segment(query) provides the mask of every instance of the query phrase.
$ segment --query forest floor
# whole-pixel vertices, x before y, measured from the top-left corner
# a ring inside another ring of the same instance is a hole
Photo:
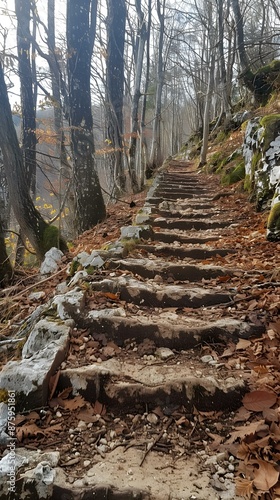
[[[121,343],[103,333],[78,325],[72,332],[68,357],[61,365],[61,372],[99,364],[108,367],[114,375],[105,401],[89,401],[81,395],[72,397],[69,388],[58,390],[59,372],[52,383],[48,407],[17,415],[17,429],[18,447],[30,450],[58,450],[60,454],[61,486],[67,490],[66,483],[84,491],[94,483],[99,485],[101,498],[138,498],[212,500],[244,497],[266,499],[280,499],[279,465],[280,433],[279,367],[280,324],[279,317],[280,295],[280,244],[265,241],[267,214],[257,213],[240,186],[221,187],[217,176],[199,173],[201,187],[208,196],[200,202],[203,192],[195,194],[199,206],[193,209],[199,219],[203,211],[210,216],[206,204],[210,202],[217,227],[211,228],[211,219],[205,218],[207,228],[187,229],[180,225],[189,215],[186,203],[173,210],[178,226],[172,229],[172,219],[161,209],[154,221],[154,230],[161,234],[173,233],[172,240],[142,242],[131,249],[123,269],[121,260],[113,267],[104,268],[94,280],[131,278],[146,286],[152,281],[154,287],[193,287],[192,292],[200,296],[191,280],[176,277],[176,266],[197,264],[206,269],[223,269],[219,274],[202,277],[198,285],[213,295],[223,294],[228,298],[200,306],[182,305],[151,305],[124,299],[116,292],[87,289],[87,308],[91,310],[124,309],[126,319],[158,323],[200,322],[205,326],[215,321],[224,322],[225,335],[210,336],[189,347],[170,343],[171,353],[159,354],[156,340],[142,332],[141,341],[134,335],[129,336]],[[90,252],[118,239],[121,227],[131,225],[145,201],[146,192],[108,206],[107,220],[80,236],[64,259],[58,272],[42,280],[38,270],[18,273],[14,285],[1,292],[0,304],[2,309],[1,340],[11,338],[20,323],[34,311],[36,307],[57,295],[56,286],[68,279],[67,268],[72,259],[81,251]],[[213,394],[206,403],[200,395],[194,395],[190,408],[178,393],[178,379],[172,384],[173,374],[181,371],[202,379],[214,380]],[[161,395],[156,394],[154,405],[150,404],[146,395],[134,397],[140,385],[150,387],[144,374],[148,366],[149,377],[170,379],[169,394],[164,405]],[[183,178],[186,171],[192,183],[197,175],[190,163],[171,162],[168,173]],[[129,377],[126,373],[121,383],[128,384],[126,393],[122,392],[116,380],[119,364],[129,367]],[[250,332],[240,329],[231,337],[226,325],[231,320],[250,325]],[[20,356],[19,351],[1,348],[0,361],[2,365]],[[193,248],[206,250],[205,256],[201,259],[186,256]],[[223,382],[229,383],[230,400],[223,404]],[[103,485],[113,483],[116,493],[104,497]],[[173,267],[174,273],[161,274],[162,261]],[[149,266],[148,261],[158,267],[152,278],[145,275]],[[35,292],[42,292],[39,297],[30,295]],[[175,212],[181,210],[181,215],[176,219]],[[241,380],[240,389],[233,384]],[[127,380],[136,382],[131,388]],[[167,340],[162,345],[168,350]]]

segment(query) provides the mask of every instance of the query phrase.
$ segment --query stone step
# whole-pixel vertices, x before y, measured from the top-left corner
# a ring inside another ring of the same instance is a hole
[[[214,211],[217,210],[216,206],[212,203],[206,203],[201,204],[198,199],[188,199],[187,203],[183,200],[179,202],[172,200],[168,200],[170,201],[164,200],[158,204],[149,203],[149,202],[145,203],[144,208],[147,207],[152,210],[150,211],[153,213],[161,209],[162,205],[165,208],[175,210],[201,211],[204,213],[207,212],[210,214]],[[225,209],[224,212],[228,212]]]
[[[56,467],[52,500],[150,500],[175,500],[190,499],[217,500],[221,499],[220,494],[212,487],[210,479],[212,475],[207,468],[202,466],[201,459],[197,456],[188,454],[184,456],[183,467],[178,466],[173,454],[151,450],[142,463],[146,448],[145,447],[152,441],[142,436],[137,439],[137,432],[135,437],[128,440],[102,457],[93,449],[93,458],[88,470],[81,470],[81,477],[73,482],[69,482],[69,472],[61,467]],[[223,485],[232,496],[226,498],[236,498],[232,484],[225,478]],[[172,438],[172,433],[169,428],[166,433],[168,440]],[[30,491],[30,479],[25,486],[24,491]],[[157,432],[157,428],[151,428],[151,434]],[[70,466],[70,476],[72,476]]]
[[[187,218],[175,219],[167,219],[158,217],[160,218],[150,219],[149,224],[153,227],[157,227],[165,229],[167,228],[174,229],[178,229],[184,231],[195,229],[199,231],[207,229],[215,229],[228,227],[232,221],[226,220],[228,221],[219,221],[221,220],[214,221],[210,219],[208,220],[193,219],[189,220]]]
[[[73,387],[73,394],[80,394],[88,401],[93,403],[97,400],[105,405],[109,405],[111,409],[118,408],[125,404],[127,412],[138,404],[144,404],[153,405],[153,407],[171,405],[184,406],[187,411],[192,411],[194,407],[200,411],[207,411],[232,410],[238,408],[246,391],[246,384],[241,371],[229,371],[221,366],[216,367],[202,362],[194,353],[176,355],[167,361],[149,362],[144,358],[129,360],[112,358],[102,362],[97,362],[90,365],[61,369],[58,385],[59,391],[69,387]]]
[[[233,276],[233,270],[219,266],[203,265],[195,265],[179,263],[169,263],[163,260],[158,259],[152,260],[145,258],[139,259],[128,258],[124,259],[109,259],[106,263],[107,269],[121,269],[146,278],[152,279],[157,275],[161,276],[164,279],[171,279],[181,281],[187,281],[192,282],[201,281],[202,279],[209,280],[222,276]]]
[[[252,336],[260,336],[264,331],[264,327],[227,317],[213,321],[211,321],[207,318],[204,320],[193,314],[190,311],[184,315],[175,312],[162,310],[156,314],[152,314],[142,309],[138,310],[138,314],[134,314],[121,307],[98,310],[94,310],[85,312],[74,317],[79,327],[89,329],[92,335],[96,333],[106,334],[107,338],[115,341],[118,345],[122,346],[129,340],[134,340],[138,345],[146,339],[153,341],[156,346],[179,350],[188,350],[202,344],[219,343],[226,344],[230,341],[236,342],[240,338],[248,338]]]
[[[197,204],[199,203],[199,207],[202,208],[206,206],[211,202],[212,198],[203,196],[204,197],[199,197],[199,201],[197,195],[192,193],[192,194],[181,196],[175,196],[173,197],[169,196],[157,195],[151,194],[153,195],[147,195],[146,199],[148,204],[153,205],[157,205],[162,202],[165,201],[170,202],[174,202],[175,199],[182,201],[186,199],[193,200],[195,200],[196,205]],[[213,206],[215,205],[210,205]]]
[[[137,248],[144,251],[160,257],[163,256],[175,256],[181,259],[189,258],[197,260],[205,260],[217,256],[223,257],[229,254],[235,253],[236,251],[232,249],[218,248],[210,248],[206,246],[203,247],[203,245],[194,247],[190,247],[170,245],[159,245],[137,244]]]
[[[166,231],[154,231],[152,234],[152,241],[158,241],[166,243],[173,243],[175,240],[183,244],[204,244],[208,242],[212,242],[217,241],[221,239],[220,233],[209,231],[208,232],[202,231],[199,233],[195,232],[191,232],[187,233],[186,232]]]
[[[159,210],[153,209],[152,209],[151,213],[158,216],[159,217],[169,219],[177,218],[179,219],[183,217],[185,219],[206,219],[220,216],[220,213],[214,210],[210,211],[193,210],[193,209],[177,211],[164,210],[158,209]],[[224,212],[227,213],[229,212]]]
[[[106,292],[117,293],[120,299],[128,302],[132,302],[138,305],[144,306],[165,308],[168,307],[188,307],[195,308],[229,302],[232,298],[233,293],[227,292],[222,292],[218,287],[208,288],[204,288],[195,286],[169,285],[158,284],[153,282],[142,282],[124,275],[123,277],[112,279],[107,279],[100,281],[91,281],[90,286],[92,290]]]
[[[160,183],[160,184],[156,189],[156,193],[168,193],[172,194],[175,192],[182,192],[182,193],[186,192],[193,193],[193,192],[198,194],[201,195],[202,193],[209,194],[209,188],[205,185],[199,184],[179,183],[175,184],[170,182],[165,182],[167,183]]]
[[[212,196],[207,196],[206,191],[205,192],[198,188],[197,189],[191,190],[186,190],[182,189],[182,190],[171,191],[161,190],[157,189],[154,194],[155,197],[162,197],[165,199],[172,199],[170,200],[179,199],[184,199],[198,197],[203,197],[203,199],[208,200],[212,200]]]

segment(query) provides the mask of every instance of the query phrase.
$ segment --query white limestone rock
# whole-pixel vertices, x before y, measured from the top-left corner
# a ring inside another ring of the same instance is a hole
[[[73,289],[65,294],[55,296],[52,302],[53,305],[56,305],[57,309],[58,316],[63,320],[70,319],[75,317],[83,312],[85,307],[85,293],[77,288]]]
[[[45,405],[48,397],[48,386],[50,378],[55,372],[65,358],[68,350],[69,342],[70,327],[47,319],[41,319],[35,326],[30,334],[26,343],[23,348],[21,361],[11,361],[6,364],[1,372],[0,385],[0,389],[12,390],[16,392],[16,400],[19,405],[27,409]]]
[[[49,251],[46,252],[44,260],[41,265],[40,272],[42,275],[51,274],[57,271],[58,269],[58,264],[60,263],[63,256],[63,252],[57,248],[56,247],[52,247]]]

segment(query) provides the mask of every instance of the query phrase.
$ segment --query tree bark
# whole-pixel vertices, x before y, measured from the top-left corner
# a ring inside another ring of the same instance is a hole
[[[110,160],[113,165],[115,184],[114,189],[114,193],[117,197],[124,191],[126,182],[125,178],[123,162],[123,103],[124,81],[124,49],[125,35],[126,9],[125,0],[107,0],[108,13],[107,20],[107,66],[106,79],[107,125],[109,145],[114,149]]]
[[[75,2],[67,0],[67,39],[68,59],[67,64],[69,91],[69,122],[71,130],[71,143],[73,167],[73,179],[76,209],[76,218],[77,230],[79,234],[91,228],[106,217],[106,211],[96,167],[93,133],[93,121],[91,105],[90,73],[93,44],[92,35],[95,31],[96,17],[90,15],[96,4],[97,0],[82,0]]]
[[[139,142],[140,136],[139,111],[139,104],[141,96],[140,86],[143,68],[143,63],[145,44],[147,40],[147,31],[146,24],[144,20],[144,15],[141,9],[141,0],[136,0],[136,5],[138,17],[139,30],[138,31],[139,34],[137,38],[139,37],[137,47],[137,54],[135,64],[136,64],[135,73],[135,81],[132,102],[132,109],[131,120],[132,124],[131,131],[129,155],[129,164],[130,174],[133,192],[139,191],[137,171],[137,150],[141,153],[141,148],[136,148]],[[139,153],[139,159],[141,163],[141,156]],[[139,171],[141,168],[141,164],[140,166]]]
[[[5,242],[4,232],[5,222],[3,215],[5,212],[5,204],[4,199],[0,198],[0,287],[5,286],[9,281],[12,275],[12,268],[7,252]]]
[[[30,189],[32,194],[35,195],[36,189],[36,102],[34,102],[33,89],[33,83],[31,60],[31,43],[30,24],[31,4],[31,0],[15,0],[15,8],[17,19],[17,39],[18,61],[21,95],[22,125],[22,148],[27,184]]]
[[[24,235],[27,237],[34,248],[39,259],[43,259],[45,253],[50,247],[48,244],[50,240],[48,237],[48,231],[50,227],[44,220],[34,206],[33,202],[29,193],[29,189],[27,182],[22,153],[20,149],[12,117],[2,66],[0,64],[0,106],[1,116],[0,139],[0,146],[3,156],[4,167],[8,185],[11,204],[16,218]],[[64,252],[67,248],[65,242],[59,238],[57,230],[57,246],[62,248]],[[51,246],[54,246],[52,239]]]
[[[151,150],[150,157],[150,162],[152,169],[160,165],[162,161],[161,140],[161,132],[160,128],[161,122],[162,97],[162,93],[164,82],[163,48],[164,35],[165,17],[165,0],[163,0],[162,5],[162,10],[161,8],[159,0],[157,0],[157,12],[160,24],[158,48],[157,75],[156,99],[155,108],[155,116],[153,124],[153,134]]]

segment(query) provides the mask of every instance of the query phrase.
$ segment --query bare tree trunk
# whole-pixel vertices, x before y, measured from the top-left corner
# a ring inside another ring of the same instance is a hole
[[[211,59],[209,71],[208,84],[206,97],[205,102],[204,114],[203,123],[203,136],[201,152],[200,157],[200,167],[206,164],[207,153],[208,149],[209,131],[210,112],[210,108],[214,85],[214,80],[215,58],[215,51],[216,50],[212,49],[211,54]]]
[[[93,133],[93,121],[91,105],[90,73],[92,52],[93,48],[92,29],[95,34],[95,25],[96,19],[89,15],[97,0],[82,0],[75,2],[67,0],[67,37],[68,59],[69,107],[69,121],[71,129],[71,145],[74,175],[73,180],[76,205],[76,220],[78,233],[88,230],[106,217],[106,210],[96,169],[95,152]]]
[[[3,156],[4,167],[8,185],[12,208],[22,231],[25,237],[27,237],[34,248],[39,259],[43,258],[46,251],[54,244],[54,238],[57,243],[55,246],[60,246],[63,251],[68,250],[65,242],[59,237],[58,232],[55,228],[47,224],[35,208],[29,192],[29,188],[26,181],[26,175],[22,153],[20,149],[12,117],[2,66],[0,64],[0,106],[1,116],[0,139],[0,146]]]
[[[114,175],[114,194],[117,198],[125,189],[126,180],[124,172],[123,157],[123,102],[124,80],[124,47],[125,35],[126,7],[125,0],[107,0],[108,13],[107,20],[107,74],[106,97],[107,105],[107,119],[108,139],[113,151],[109,159],[113,167]]]
[[[150,37],[151,29],[152,7],[152,0],[148,0],[148,11],[147,30],[146,53],[146,63],[145,82],[143,100],[142,104],[141,121],[140,147],[141,151],[141,161],[140,184],[141,189],[144,185],[145,181],[145,176],[148,172],[147,168],[148,158],[148,148],[147,141],[145,133],[146,129],[146,119],[147,97],[148,89],[150,77]]]
[[[142,157],[139,155],[140,149],[137,145],[139,144],[140,135],[139,116],[139,105],[141,94],[140,89],[143,66],[144,51],[147,38],[147,31],[143,13],[141,9],[141,0],[136,0],[136,5],[138,17],[139,30],[138,41],[138,47],[136,59],[135,82],[132,103],[132,114],[131,118],[132,124],[132,128],[130,141],[129,158],[129,168],[133,192],[137,192],[139,189],[137,174],[137,150],[140,162]]]
[[[21,92],[22,124],[22,147],[27,183],[32,194],[35,195],[36,189],[36,146],[37,142],[36,137],[36,105],[33,94],[33,83],[31,63],[31,45],[30,43],[31,37],[29,25],[30,24],[31,4],[31,0],[15,0],[15,7],[18,25],[17,30],[18,63]]]
[[[161,10],[160,0],[157,0],[157,12],[160,24],[159,40],[158,45],[157,79],[156,97],[155,112],[155,116],[153,124],[153,134],[151,150],[150,157],[150,162],[152,169],[160,165],[163,159],[162,157],[161,142],[161,132],[160,128],[161,122],[162,97],[162,93],[164,82],[163,50],[164,33],[165,19],[165,0],[163,0]]]
[[[72,239],[75,237],[75,233],[73,229],[73,221],[75,216],[75,212],[73,188],[69,186],[72,184],[73,170],[68,160],[68,155],[65,143],[66,140],[65,135],[63,119],[63,112],[61,98],[62,87],[61,74],[58,58],[58,52],[56,49],[55,26],[55,0],[48,0],[48,43],[49,55],[48,60],[51,76],[52,92],[54,116],[54,128],[56,136],[56,150],[57,154],[60,159],[60,170],[59,175],[60,179],[59,186],[59,209],[61,208],[62,200],[62,194],[67,193],[65,204],[69,211],[69,213],[67,217],[63,219],[63,226],[69,238]],[[60,224],[62,219],[60,218]]]
[[[225,114],[224,128],[226,128],[230,122],[232,117],[230,99],[230,95],[228,91],[229,86],[227,77],[225,61],[224,50],[224,18],[229,16],[227,11],[224,17],[223,10],[224,0],[217,0],[218,16],[218,43],[219,57],[220,77],[222,89],[222,110]]]
[[[5,240],[3,227],[3,223],[1,215],[1,201],[0,203],[0,287],[2,287],[6,285],[9,281],[12,275],[12,268],[7,252],[5,244]]]
[[[21,132],[22,138],[22,149],[27,182],[28,187],[35,198],[36,190],[36,146],[37,142],[36,135],[36,100],[37,95],[35,90],[36,88],[36,65],[33,50],[31,50],[31,35],[30,31],[31,11],[31,0],[15,0],[15,8],[17,19],[17,38],[18,64],[21,94],[22,128]],[[19,265],[23,265],[25,249],[25,239],[20,229],[17,244],[15,262]],[[35,39],[36,24],[34,20],[33,27],[33,39]]]

